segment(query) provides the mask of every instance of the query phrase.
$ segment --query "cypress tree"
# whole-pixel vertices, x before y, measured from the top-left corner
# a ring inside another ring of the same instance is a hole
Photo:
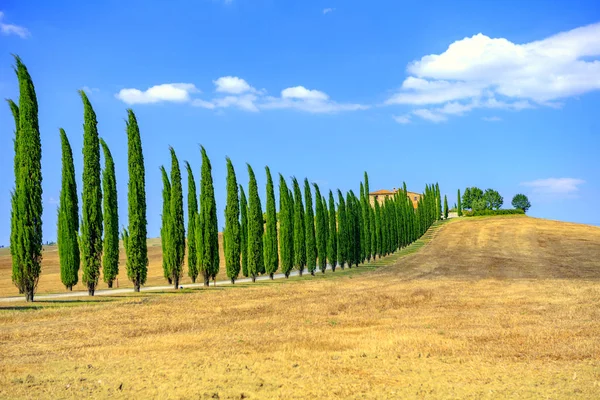
[[[378,252],[377,229],[375,221],[375,208],[370,206],[369,213],[370,235],[371,247],[371,251],[373,260],[375,260],[377,256]],[[375,200],[375,205],[379,201]]]
[[[365,255],[368,262],[370,262],[372,252],[371,235],[371,226],[370,209],[369,184],[368,175],[366,171],[364,173],[364,192],[363,215],[365,250]]]
[[[171,159],[172,163],[171,168],[171,186],[169,226],[168,229],[169,241],[168,256],[170,277],[175,289],[179,289],[179,284],[183,271],[183,264],[185,256],[185,226],[183,206],[183,191],[182,187],[180,166],[174,149],[170,146]]]
[[[139,292],[142,285],[146,283],[148,262],[147,249],[147,230],[146,207],[145,176],[145,170],[141,139],[137,120],[133,110],[128,109],[127,133],[128,139],[128,171],[129,175],[128,190],[128,219],[129,223],[126,252],[127,258],[127,271],[128,277],[134,285],[134,291]]]
[[[294,236],[294,263],[299,272],[301,277],[306,263],[306,256],[305,223],[304,207],[302,201],[302,193],[300,187],[296,178],[293,178],[294,204],[294,218],[293,222]]]
[[[11,194],[11,222],[10,245],[10,251],[12,263],[12,280],[19,290],[20,294],[24,293],[22,275],[22,266],[18,259],[18,253],[17,249],[18,245],[18,231],[21,225],[18,222],[18,211],[17,190],[20,167],[18,146],[19,140],[19,109],[17,104],[13,100],[9,99],[7,101],[14,119],[15,125],[15,136],[13,140],[14,150],[14,168],[15,186]]]
[[[284,178],[280,173],[279,178],[279,185],[280,209],[279,216],[280,226],[279,248],[281,259],[281,265],[282,271],[288,279],[294,263],[293,254],[294,239],[293,220],[294,212],[290,197],[289,190]]]
[[[325,212],[323,208],[323,202],[319,187],[315,182],[313,185],[315,190],[316,212],[316,239],[317,255],[319,262],[319,267],[322,273],[325,273],[327,262],[327,241],[326,232],[328,223],[325,216]]]
[[[265,167],[267,179],[266,192],[267,196],[266,203],[266,228],[264,246],[264,258],[265,271],[270,277],[272,279],[279,266],[278,242],[277,225],[277,216],[273,182],[269,167],[269,166]]]
[[[337,230],[336,215],[335,202],[332,191],[330,189],[329,194],[329,208],[328,219],[329,229],[328,234],[327,255],[328,261],[331,266],[333,272],[335,272],[336,267],[337,263]]]
[[[241,263],[242,269],[242,273],[244,277],[248,277],[248,267],[247,269],[248,261],[248,205],[245,193],[242,186],[240,184],[239,188],[240,192],[240,211],[241,215],[240,234]]]
[[[348,252],[350,256],[348,264],[350,268],[353,263],[356,267],[360,262],[361,253],[360,234],[360,216],[361,210],[359,201],[351,189],[347,195],[347,199],[346,203],[347,207],[347,213],[348,221],[350,221],[350,238]]]
[[[188,178],[188,225],[187,248],[188,270],[188,275],[192,280],[193,283],[195,283],[198,275],[197,262],[196,233],[196,220],[198,212],[198,202],[195,179],[190,165],[187,161],[185,162]]]
[[[62,180],[58,213],[58,226],[57,241],[60,264],[61,281],[69,291],[72,287],[78,283],[78,273],[80,265],[80,256],[78,242],[79,219],[78,216],[78,201],[72,150],[64,129],[60,128],[60,133],[62,152]]]
[[[205,286],[209,286],[210,279],[216,280],[219,268],[218,226],[212,176],[212,169],[211,164],[206,152],[205,148],[201,146],[202,161],[200,187],[200,196],[199,231],[197,231],[197,240],[199,239],[197,247],[199,251],[198,264],[198,269],[203,275]]]
[[[162,217],[160,233],[161,237],[162,255],[162,259],[163,275],[165,279],[167,279],[169,284],[172,284],[171,275],[169,269],[169,242],[170,238],[169,231],[171,212],[170,213],[171,203],[171,185],[169,176],[164,166],[160,167],[163,185],[162,195],[163,199]]]
[[[227,168],[227,196],[225,212],[225,229],[223,233],[226,268],[227,275],[233,285],[239,276],[240,268],[241,235],[240,222],[240,207],[238,193],[238,186],[234,168],[232,163],[229,157],[226,158]]]
[[[257,184],[254,172],[249,164],[247,164],[249,176],[249,188],[248,211],[248,272],[254,283],[264,263],[263,255],[263,238],[264,228],[262,208],[258,192]]]
[[[381,258],[383,254],[383,250],[384,246],[383,241],[383,234],[381,214],[381,208],[378,201],[376,201],[374,211],[375,215],[376,247],[376,254]]]
[[[337,258],[341,268],[343,271],[346,261],[348,260],[347,255],[347,227],[346,208],[343,193],[338,189],[338,203],[339,201],[338,210],[338,233],[337,254]]]
[[[102,212],[102,198],[100,172],[100,147],[98,135],[96,115],[84,91],[80,89],[79,93],[82,99],[84,107],[84,133],[83,156],[84,165],[83,169],[82,220],[81,234],[82,238],[83,272],[82,280],[87,286],[89,295],[93,296],[98,283],[102,253],[102,233],[103,229]]]
[[[325,236],[325,254],[324,256],[325,260],[326,265],[327,263],[328,255],[327,248],[329,241],[329,218],[328,205],[327,200],[325,196],[321,196],[321,198],[323,205],[323,210],[325,225],[325,230],[324,228]]]
[[[312,203],[313,205],[311,189],[307,178],[304,179],[304,192],[306,212],[305,213],[305,222],[306,254],[306,259],[307,271],[312,275],[314,275],[316,268],[317,250],[317,246],[315,228],[315,218]],[[317,202],[316,208],[319,207]],[[318,203],[318,198],[315,199]]]
[[[104,140],[100,139],[105,161],[105,167],[102,174],[103,206],[104,236],[103,251],[104,253],[102,261],[103,269],[103,280],[111,289],[119,271],[119,234],[118,207],[117,188],[116,184],[115,165],[109,148]]]
[[[458,189],[457,198],[458,196],[457,210],[457,214],[458,216],[462,216],[463,214],[462,210],[461,197],[460,189]]]
[[[447,197],[445,194],[444,199],[444,219],[448,219],[448,214],[449,213],[448,206]]]

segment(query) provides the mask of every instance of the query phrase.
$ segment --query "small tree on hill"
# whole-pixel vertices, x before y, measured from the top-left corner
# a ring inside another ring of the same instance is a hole
[[[201,146],[202,165],[201,169],[200,188],[200,197],[199,228],[197,231],[197,247],[199,251],[199,256],[198,258],[199,266],[198,270],[203,273],[204,282],[204,286],[209,286],[209,282],[211,278],[215,280],[219,270],[220,259],[218,241],[218,229],[215,199],[211,164],[206,152],[205,148]]]
[[[513,197],[512,201],[512,205],[514,208],[523,210],[526,213],[531,206],[531,204],[528,199],[526,195],[522,194],[518,194]]]
[[[503,197],[495,190],[491,189],[487,189],[484,194],[483,197],[487,203],[487,207],[491,209],[496,209],[496,210],[500,209],[503,204]]]
[[[327,223],[325,215],[325,211],[323,208],[323,202],[319,188],[317,184],[313,183],[315,191],[316,211],[316,244],[319,267],[322,273],[325,273],[327,262],[326,260],[327,256],[327,239],[326,235],[327,227]]]
[[[170,210],[171,206],[171,185],[169,176],[163,165],[160,168],[163,185],[162,196],[163,203],[161,227],[160,231],[162,252],[162,259],[163,275],[165,279],[167,279],[169,284],[172,284],[171,275],[169,269],[169,238],[170,240],[169,232],[170,218],[171,214]]]

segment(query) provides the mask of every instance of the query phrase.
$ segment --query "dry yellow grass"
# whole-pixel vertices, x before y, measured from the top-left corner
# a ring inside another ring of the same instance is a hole
[[[600,228],[527,218],[464,219],[443,225],[423,249],[376,270],[360,267],[365,273],[346,272],[334,279],[318,277],[226,288],[189,290],[182,293],[140,294],[129,297],[96,299],[89,303],[40,302],[33,311],[24,303],[14,304],[0,312],[0,397],[19,398],[249,398],[600,398]]]

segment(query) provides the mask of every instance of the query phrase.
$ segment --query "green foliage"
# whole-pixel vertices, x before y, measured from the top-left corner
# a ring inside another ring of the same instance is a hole
[[[435,191],[436,205],[436,220],[440,219],[442,214],[442,210],[441,195],[438,182],[436,183],[434,191]]]
[[[503,197],[495,190],[491,189],[487,189],[484,194],[483,197],[486,202],[486,208],[493,209],[500,209],[503,204]]]
[[[306,260],[305,220],[304,209],[302,199],[302,193],[298,182],[296,178],[293,178],[294,206],[294,218],[293,222],[294,236],[294,265],[298,270],[301,277],[306,263]]]
[[[457,212],[458,216],[462,216],[463,214],[463,208],[461,200],[461,196],[460,189],[458,189],[457,197],[458,199]]]
[[[329,201],[328,224],[329,224],[327,246],[327,257],[328,261],[331,266],[333,272],[335,272],[336,267],[337,263],[337,243],[338,239],[337,228],[336,215],[335,202],[333,194],[331,190],[329,192]]]
[[[254,172],[248,163],[249,185],[248,214],[248,264],[247,266],[248,272],[254,282],[257,276],[264,267],[263,250],[263,239],[264,227],[261,202],[259,197],[257,184]]]
[[[383,231],[382,227],[381,208],[378,200],[376,200],[374,209],[375,221],[375,238],[376,248],[375,255],[377,255],[381,258],[383,255]]]
[[[240,272],[241,237],[240,216],[240,207],[238,193],[238,185],[234,168],[232,163],[229,157],[226,158],[227,168],[227,175],[226,180],[227,194],[225,212],[225,228],[223,234],[223,238],[226,268],[226,274],[233,284],[238,277]]]
[[[160,234],[161,238],[163,277],[168,280],[170,285],[172,282],[169,267],[168,255],[169,253],[169,229],[171,214],[170,210],[171,206],[171,185],[169,176],[164,166],[160,167],[163,185],[162,196],[163,204]]]
[[[103,225],[102,212],[102,197],[100,173],[100,148],[96,115],[88,98],[84,91],[80,89],[79,93],[83,101],[84,109],[83,172],[82,215],[82,224],[81,229],[83,274],[82,279],[83,283],[87,285],[89,295],[93,296],[99,280],[103,245],[102,238]]]
[[[319,267],[322,273],[325,273],[327,262],[327,222],[323,205],[323,202],[319,187],[316,183],[313,183],[315,191],[316,217],[316,244]]]
[[[294,262],[294,231],[293,226],[294,208],[289,189],[283,176],[280,173],[279,178],[279,185],[280,209],[279,216],[280,226],[279,248],[281,259],[281,268],[286,277],[288,277],[293,268]]]
[[[242,273],[244,277],[248,277],[248,210],[248,205],[246,196],[242,186],[240,184],[239,188],[240,192],[240,212],[241,216],[240,231],[240,238],[241,260]]]
[[[510,215],[522,215],[526,213],[521,209],[500,209],[496,210],[486,209],[482,209],[484,210],[479,210],[465,211],[464,214],[466,217],[485,216]]]
[[[195,181],[192,169],[188,161],[185,162],[188,178],[188,227],[187,246],[188,268],[188,275],[195,284],[198,274],[198,265],[196,235],[196,221],[198,213],[198,201]]]
[[[135,291],[139,293],[141,285],[145,284],[147,276],[148,257],[147,254],[147,230],[146,207],[145,176],[145,170],[141,139],[137,120],[133,111],[128,109],[127,131],[128,143],[128,171],[129,175],[128,190],[128,246],[126,250],[127,260],[126,262],[128,278],[133,282]]]
[[[17,286],[20,294],[24,293],[22,274],[23,273],[22,264],[19,260],[19,240],[19,230],[22,226],[19,222],[18,203],[17,197],[18,193],[17,189],[19,180],[20,168],[18,144],[19,144],[19,131],[20,121],[18,105],[12,100],[8,99],[7,101],[12,112],[15,124],[15,137],[13,141],[14,149],[14,167],[15,187],[11,193],[11,222],[10,245],[10,251],[12,263],[12,282]]]
[[[526,195],[522,194],[518,194],[513,197],[512,202],[512,206],[518,209],[522,209],[525,214],[531,206],[531,204],[529,200]]]
[[[175,288],[178,288],[180,279],[183,273],[183,265],[185,254],[185,225],[183,207],[183,191],[182,187],[180,166],[174,149],[170,147],[171,158],[172,162],[171,169],[171,183],[168,234],[168,266],[169,276]]]
[[[264,244],[264,259],[265,271],[273,280],[273,275],[279,267],[278,243],[277,222],[277,216],[273,182],[269,167],[265,167],[267,179],[267,183],[266,192],[267,196],[266,205],[266,228]]]
[[[199,228],[197,231],[197,247],[199,252],[198,263],[198,269],[203,275],[204,281],[204,285],[208,287],[211,277],[214,281],[219,270],[218,226],[211,164],[206,152],[205,148],[201,146],[202,165],[201,169],[200,192],[200,197]]]
[[[313,209],[313,203],[310,185],[308,179],[305,178],[304,182],[305,214],[304,222],[305,228],[306,250],[306,259],[307,271],[313,276],[315,272],[317,263],[317,242],[315,230],[315,217]],[[319,209],[318,200],[318,196],[316,199],[316,208]]]
[[[462,200],[462,209],[473,209],[473,202],[483,199],[483,191],[477,187],[469,187],[465,189]],[[481,206],[481,203],[478,203],[477,206]]]
[[[448,219],[448,212],[449,214],[448,205],[447,197],[445,194],[444,199],[444,219]]]
[[[346,206],[344,198],[342,192],[338,189],[338,232],[337,255],[337,259],[340,265],[341,269],[344,269],[345,264],[348,260],[347,247],[347,238],[348,234],[347,223]]]
[[[366,171],[364,173],[364,188],[362,208],[363,215],[364,235],[364,251],[366,259],[370,261],[372,253],[372,247],[371,240],[372,236],[371,229],[371,220],[369,192],[369,184],[368,175]]]
[[[112,288],[113,282],[117,277],[119,270],[119,235],[118,204],[115,165],[109,148],[104,140],[100,139],[105,161],[105,165],[102,174],[103,206],[104,236],[102,266],[103,272],[103,280],[107,283],[109,288]]]
[[[68,290],[72,290],[72,287],[78,283],[78,273],[80,265],[80,255],[78,239],[79,222],[78,211],[78,199],[72,150],[64,129],[60,128],[60,133],[62,152],[62,179],[58,213],[58,224],[57,241],[60,266],[60,273],[62,282]]]

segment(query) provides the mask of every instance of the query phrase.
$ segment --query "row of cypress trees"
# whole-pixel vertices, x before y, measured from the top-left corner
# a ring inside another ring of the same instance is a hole
[[[439,185],[427,185],[416,210],[407,195],[406,186],[392,198],[370,204],[368,176],[365,171],[358,198],[352,190],[345,194],[337,189],[337,205],[332,191],[323,196],[318,185],[304,179],[303,190],[297,178],[291,178],[290,187],[283,175],[279,175],[279,213],[277,210],[273,178],[269,167],[265,167],[266,181],[266,214],[263,210],[254,170],[247,164],[249,178],[247,199],[243,186],[239,185],[232,161],[227,157],[225,224],[223,231],[223,248],[227,276],[233,284],[240,274],[255,281],[257,276],[264,274],[272,278],[279,269],[287,278],[295,267],[301,276],[306,269],[313,276],[318,269],[324,274],[328,266],[335,272],[336,266],[351,267],[392,253],[419,238],[447,209],[447,198],[442,209]],[[201,147],[202,161],[200,185],[199,212],[192,170],[187,162],[188,182],[188,275],[195,281],[199,273],[203,274],[204,285],[208,286],[211,279],[215,280],[219,270],[219,250],[216,209],[210,161],[205,150]],[[184,235],[183,207],[180,203],[182,195],[172,189],[177,185],[180,189],[181,179],[174,150],[171,147],[172,167],[170,180],[165,168],[161,167],[163,179],[163,209],[161,235],[163,248],[163,266],[165,278],[177,288],[181,275],[182,255],[174,262],[171,255],[185,250]],[[190,248],[190,243],[196,243],[196,247]]]
[[[79,214],[79,205],[72,149],[64,129],[59,129],[62,153],[62,175],[57,224],[57,239],[61,281],[69,291],[78,283],[79,270],[82,265],[82,281],[86,284],[89,295],[94,295],[102,269],[104,281],[111,287],[118,274],[119,250],[119,228],[115,165],[107,143],[98,135],[96,114],[85,92],[79,91],[84,107],[84,131],[81,220]],[[33,301],[41,270],[42,250],[42,201],[41,144],[38,120],[38,105],[34,85],[28,70],[19,57],[15,56],[15,70],[19,83],[19,103],[7,100],[15,121],[14,158],[15,187],[11,199],[11,223],[10,250],[12,258],[12,279],[20,293],[24,293],[27,301]],[[129,174],[128,195],[129,227],[122,231],[127,257],[127,272],[137,292],[146,281],[147,269],[145,170],[138,124],[133,111],[129,109],[126,128],[128,140],[128,170]],[[104,155],[105,165],[101,168],[100,147]]]

